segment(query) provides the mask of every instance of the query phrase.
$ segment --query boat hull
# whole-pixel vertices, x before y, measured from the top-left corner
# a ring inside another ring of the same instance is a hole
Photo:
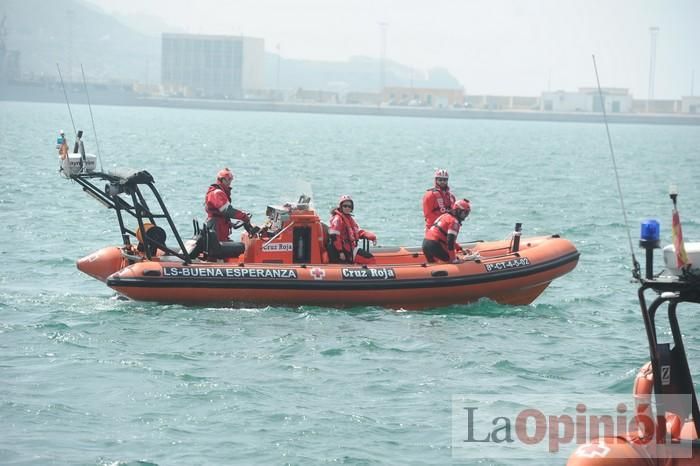
[[[422,262],[403,263],[396,257],[396,263],[386,263],[388,257],[378,257],[379,264],[366,267],[342,264],[281,264],[197,263],[189,265],[163,257],[157,260],[139,262],[112,274],[107,280],[108,286],[131,299],[156,302],[201,304],[210,303],[231,303],[253,305],[312,305],[337,307],[372,306],[407,309],[419,309],[469,303],[484,298],[503,304],[520,305],[530,304],[555,279],[571,271],[577,264],[579,253],[570,241],[556,237],[548,237],[516,254],[499,254],[458,264],[426,264]],[[488,245],[493,252],[495,243],[484,243],[480,245],[486,253]]]
[[[122,248],[114,246],[103,248],[89,255],[78,260],[76,265],[79,270],[105,283],[109,276],[118,271],[128,266],[129,263],[122,251]]]

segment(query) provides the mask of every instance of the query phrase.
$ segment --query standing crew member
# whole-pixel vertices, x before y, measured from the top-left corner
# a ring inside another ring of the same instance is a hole
[[[367,239],[371,241],[376,245],[377,241],[376,235],[369,231],[362,230],[353,217],[354,203],[351,197],[347,195],[340,196],[338,207],[331,211],[332,216],[329,225],[329,255],[332,262],[366,264],[371,264],[376,262],[375,258],[370,252],[358,248],[358,239]]]
[[[450,191],[448,184],[448,180],[449,176],[447,170],[443,169],[437,169],[434,176],[435,186],[427,190],[423,197],[422,203],[425,222],[425,227],[426,231],[430,228],[438,217],[450,210],[455,202],[455,197]]]
[[[63,130],[59,130],[59,137],[57,138],[57,142],[56,147],[58,151],[60,159],[64,160],[68,155],[69,150],[66,138]]]
[[[469,200],[461,199],[454,203],[453,209],[441,215],[426,232],[422,246],[423,252],[428,262],[435,262],[439,261],[457,263],[463,262],[456,257],[456,239],[462,223],[470,213],[471,209]]]
[[[205,208],[207,215],[207,226],[211,229],[215,230],[219,241],[230,241],[229,237],[232,225],[231,219],[241,220],[245,229],[249,234],[253,235],[259,231],[259,227],[255,227],[250,224],[251,213],[238,210],[232,207],[231,202],[231,186],[234,176],[230,169],[224,168],[217,173],[217,182],[209,186],[205,199]]]

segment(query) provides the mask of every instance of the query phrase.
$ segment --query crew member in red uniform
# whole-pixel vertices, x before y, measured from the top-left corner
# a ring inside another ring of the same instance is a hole
[[[435,173],[435,186],[427,190],[423,197],[422,203],[425,222],[426,231],[430,228],[438,217],[451,209],[455,201],[455,197],[450,191],[448,184],[448,180],[449,176],[447,170],[443,169],[438,169]]]
[[[471,210],[471,206],[469,201],[464,198],[455,202],[451,210],[441,215],[426,232],[422,246],[423,252],[428,262],[435,262],[439,261],[457,263],[462,261],[456,257],[457,244],[456,239],[460,230],[461,224],[469,214]]]
[[[358,239],[367,239],[371,241],[376,245],[377,241],[377,237],[374,233],[361,229],[353,217],[354,203],[351,197],[347,195],[340,196],[339,206],[331,211],[331,218],[329,226],[329,255],[332,262],[366,264],[371,264],[376,262],[374,256],[368,251],[358,248]]]
[[[231,204],[231,186],[234,176],[230,169],[224,168],[217,173],[217,182],[209,186],[205,200],[205,209],[207,213],[207,226],[216,230],[218,241],[230,241],[229,237],[232,225],[231,219],[241,220],[246,230],[249,234],[255,234],[259,229],[250,224],[250,213],[234,209]]]

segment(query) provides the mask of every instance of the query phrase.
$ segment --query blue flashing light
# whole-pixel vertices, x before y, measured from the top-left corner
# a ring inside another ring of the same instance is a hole
[[[659,241],[660,237],[660,224],[658,220],[654,219],[644,219],[641,224],[641,233],[640,233],[642,241]]]

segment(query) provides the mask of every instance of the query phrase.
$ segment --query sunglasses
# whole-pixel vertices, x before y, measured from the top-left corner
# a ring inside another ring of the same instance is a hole
[[[439,182],[447,182],[448,180],[448,178],[436,178],[436,181]]]
[[[348,208],[352,209],[353,207],[353,205],[349,204],[345,204],[341,205],[341,208]]]

